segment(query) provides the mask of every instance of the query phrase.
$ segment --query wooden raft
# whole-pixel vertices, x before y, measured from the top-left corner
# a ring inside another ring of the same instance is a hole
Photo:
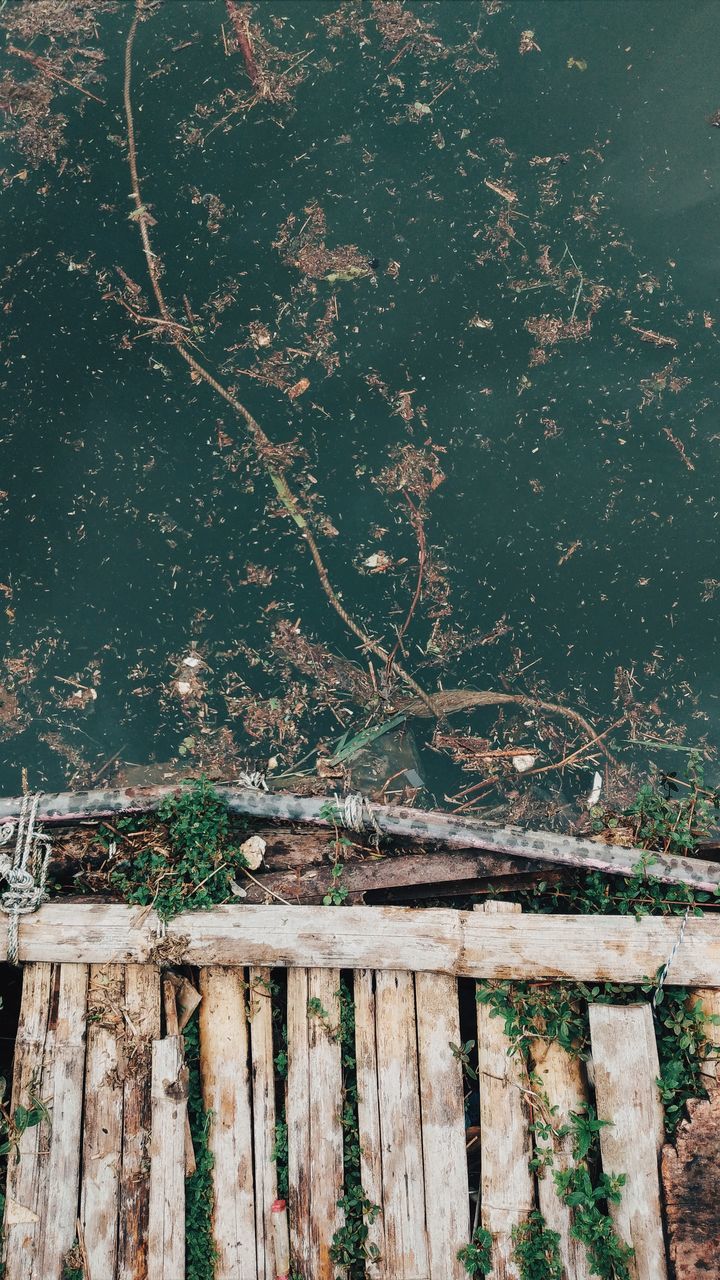
[[[187,1122],[188,1077],[183,1058],[183,1025],[195,1002],[188,982],[153,965],[26,963],[13,1075],[12,1108],[40,1100],[48,1118],[24,1132],[8,1165],[5,1236],[6,1280],[61,1280],[67,1254],[79,1245],[87,1280],[185,1280],[185,1188],[194,1160]],[[518,1280],[511,1233],[537,1207],[558,1235],[567,1280],[591,1280],[587,1256],[572,1234],[571,1212],[557,1199],[550,1179],[535,1179],[528,1163],[544,1146],[532,1133],[528,1085],[506,1039],[502,1020],[473,1004],[479,1082],[465,1078],[457,1048],[462,1042],[459,982],[454,975],[423,970],[357,967],[346,978],[353,995],[362,1186],[377,1211],[368,1232],[377,1257],[367,1263],[367,1280],[466,1280],[458,1254],[477,1222],[491,1233],[494,1280]],[[208,1134],[213,1166],[215,1280],[274,1280],[278,1276],[271,1223],[278,1190],[274,1151],[280,1106],[287,1122],[290,1234],[293,1268],[302,1280],[345,1280],[330,1256],[332,1240],[343,1222],[343,1072],[339,1039],[341,968],[286,966],[286,1007],[279,940],[272,967],[202,965],[193,981],[199,992],[200,1066],[204,1105],[213,1114]],[[664,1137],[655,1041],[650,1007],[594,1005],[590,1010],[594,1099],[600,1118],[610,1122],[601,1135],[603,1170],[627,1175],[621,1202],[614,1210],[616,1231],[635,1249],[632,1280],[663,1280],[668,1275],[659,1166]],[[581,1108],[590,1095],[586,1070],[557,1046],[539,1042],[531,1047],[532,1064],[561,1120]],[[273,1012],[287,1015],[287,1076],[279,1086],[274,1068]],[[513,914],[510,904],[487,903],[479,915]],[[562,1144],[555,1151],[556,1169],[572,1157]],[[716,999],[720,970],[705,992],[703,999]],[[324,910],[322,920],[342,920],[341,912]]]

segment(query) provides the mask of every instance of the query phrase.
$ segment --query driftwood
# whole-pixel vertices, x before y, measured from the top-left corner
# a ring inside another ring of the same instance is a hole
[[[690,1100],[687,1105],[688,1118],[680,1123],[677,1133],[675,1146],[665,1146],[662,1157],[662,1172],[669,1239],[669,1250],[676,1280],[720,1280],[720,1253],[717,1248],[720,1237],[720,1091],[714,1088],[708,1101]]]
[[[424,910],[396,907],[219,906],[211,911],[187,913],[170,921],[163,937],[157,914],[142,906],[64,901],[45,904],[36,914],[20,917],[19,944],[20,960],[103,964],[116,963],[183,963],[193,965],[240,965],[429,971],[476,978],[527,980],[546,978],[637,983],[658,972],[678,940],[682,921],[675,917],[523,915],[489,916],[442,908]],[[667,978],[668,984],[720,988],[720,919],[711,916],[690,917]],[[7,955],[7,919],[0,917],[0,960]]]
[[[684,883],[696,889],[712,892],[720,885],[720,864],[585,840],[554,833],[496,827],[477,818],[369,803],[365,809],[379,834],[434,843],[454,848],[482,850],[504,856],[539,861],[579,870],[594,870],[627,876],[643,872],[665,883]],[[140,813],[156,810],[165,798],[179,793],[179,786],[44,795],[39,802],[38,818],[48,824],[106,818],[118,813]],[[326,814],[327,798],[268,793],[248,788],[218,786],[217,791],[225,797],[230,812],[250,817],[332,826]],[[0,822],[19,816],[21,798],[0,799]]]

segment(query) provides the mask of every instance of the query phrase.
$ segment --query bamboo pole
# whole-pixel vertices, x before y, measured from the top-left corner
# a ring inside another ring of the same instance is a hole
[[[578,870],[595,870],[629,877],[639,872],[665,883],[681,884],[712,893],[720,883],[720,864],[707,861],[606,844],[553,833],[497,827],[474,817],[367,803],[367,811],[380,834],[466,849],[475,849],[515,858],[545,862]],[[38,820],[48,824],[74,822],[111,817],[118,813],[143,813],[156,810],[166,798],[180,794],[180,786],[46,794],[39,802]],[[330,819],[324,813],[328,798],[269,793],[253,789],[218,785],[217,792],[225,798],[230,813],[253,817],[331,826]],[[0,798],[0,822],[17,817],[20,811],[21,798]]]

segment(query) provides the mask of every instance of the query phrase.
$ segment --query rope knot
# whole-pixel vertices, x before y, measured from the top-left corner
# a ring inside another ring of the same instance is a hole
[[[19,916],[36,912],[46,897],[46,882],[51,850],[51,840],[47,834],[36,830],[35,825],[41,793],[31,796],[24,796],[16,826],[13,822],[5,823],[0,830],[0,845],[8,844],[15,833],[15,847],[13,855],[0,854],[0,876],[7,882],[7,888],[0,896],[0,910],[8,915],[7,948],[7,960],[16,966],[19,962],[18,951]]]

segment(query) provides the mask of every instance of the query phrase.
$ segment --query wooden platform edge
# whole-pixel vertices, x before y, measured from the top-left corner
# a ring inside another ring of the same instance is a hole
[[[284,967],[403,969],[493,980],[550,978],[636,983],[655,976],[680,938],[681,920],[675,917],[520,915],[489,915],[440,909],[418,910],[400,907],[297,907],[230,905],[175,917],[164,930],[155,914],[145,908],[74,901],[49,903],[34,915],[21,917],[19,951],[21,961],[94,964],[135,963]],[[667,978],[668,984],[720,988],[720,917],[690,917]],[[0,961],[7,957],[7,919],[0,920]]]

